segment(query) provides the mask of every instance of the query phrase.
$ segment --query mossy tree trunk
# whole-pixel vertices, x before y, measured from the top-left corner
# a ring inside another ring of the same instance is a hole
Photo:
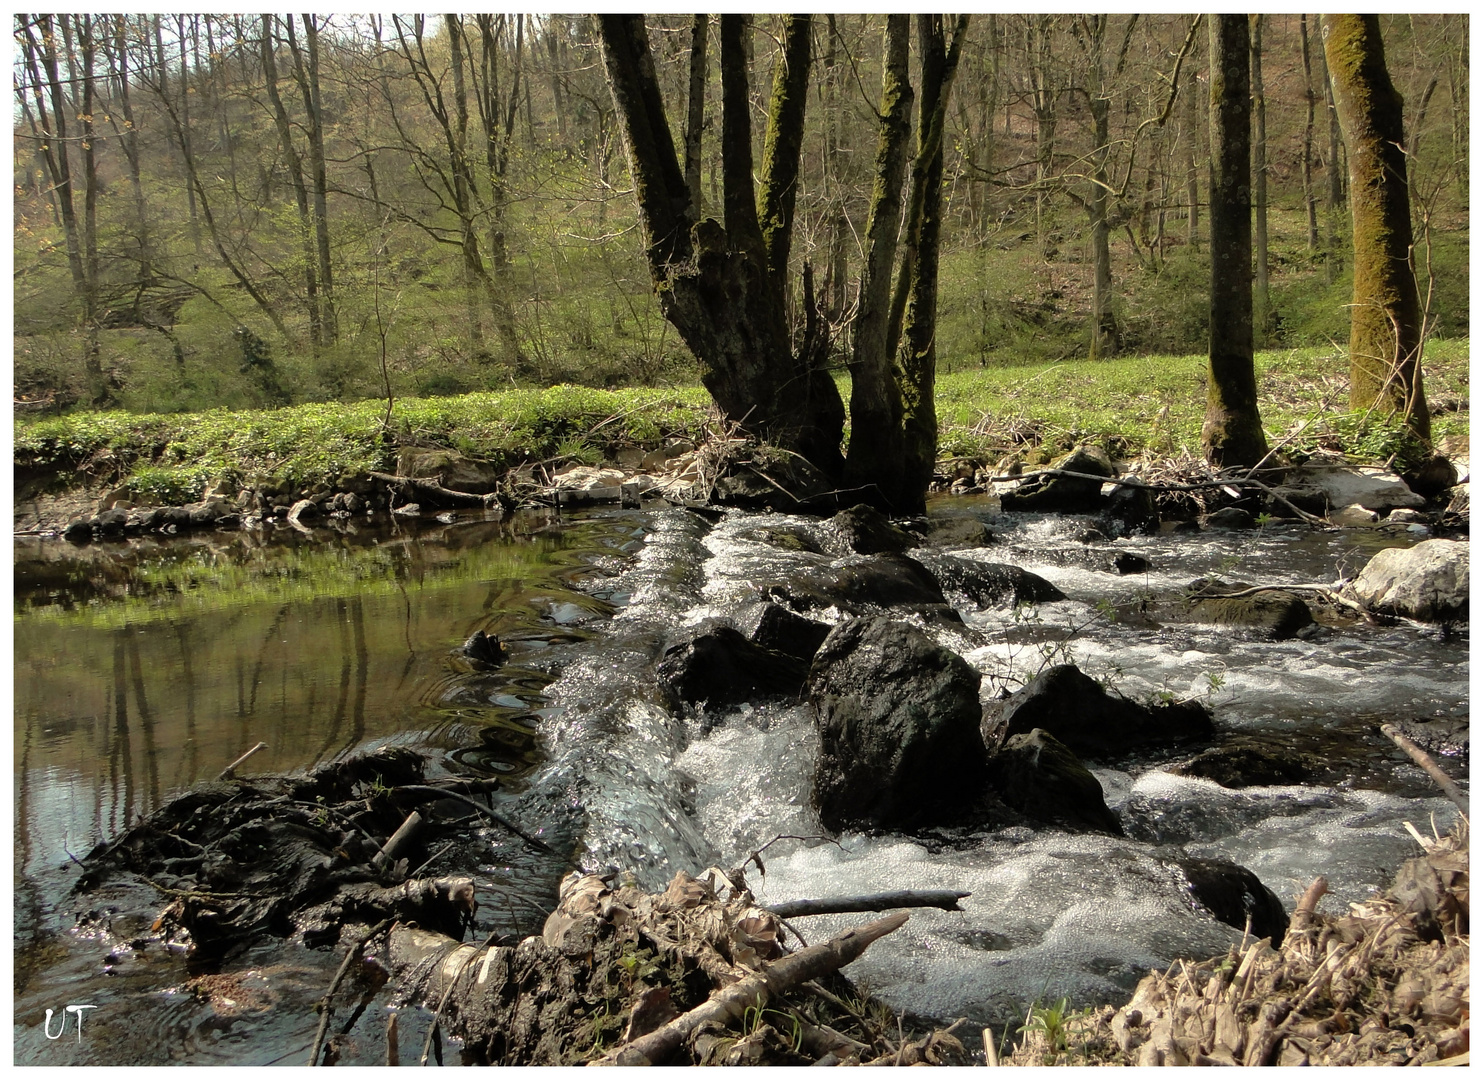
[[[1256,342],[1266,347],[1272,328],[1272,315],[1269,290],[1267,188],[1266,104],[1262,71],[1262,43],[1263,15],[1255,14],[1250,17],[1251,46],[1250,53],[1250,67],[1253,131],[1253,159],[1252,174],[1255,239],[1255,276],[1254,317]]]
[[[787,254],[790,248],[810,53],[810,16],[789,16],[772,93],[762,172],[761,210],[753,182],[747,44],[752,29],[747,16],[723,15],[721,21],[723,223],[701,218],[683,173],[664,108],[646,26],[641,16],[604,15],[598,19],[604,63],[628,157],[651,276],[664,316],[674,325],[702,366],[702,381],[725,416],[753,433],[799,454],[835,479],[842,474],[843,403],[827,368],[826,322],[805,311],[805,328],[795,345],[785,306]],[[805,306],[812,304],[811,288],[805,288]]]
[[[1210,25],[1210,70],[1211,178],[1210,223],[1211,273],[1210,364],[1202,443],[1207,460],[1217,467],[1256,465],[1268,450],[1259,415],[1253,357],[1252,262],[1250,167],[1249,31],[1246,15],[1213,15]]]
[[[911,184],[902,227],[901,189],[906,169],[913,92],[908,79],[908,16],[894,14],[887,19],[880,136],[852,358],[851,437],[846,469],[846,481],[868,490],[863,498],[894,514],[921,514],[936,454],[935,373],[935,326],[943,164],[943,143],[948,101],[969,19],[959,15],[950,43],[942,16],[917,16],[922,85],[916,154],[911,162]]]
[[[1377,15],[1324,15],[1322,29],[1335,106],[1348,151],[1350,204],[1353,229],[1354,288],[1351,315],[1350,362],[1351,408],[1389,407],[1402,416],[1409,430],[1422,440],[1430,440],[1430,424],[1420,365],[1424,332],[1417,285],[1411,261],[1412,235],[1401,95],[1394,88],[1387,69]]]

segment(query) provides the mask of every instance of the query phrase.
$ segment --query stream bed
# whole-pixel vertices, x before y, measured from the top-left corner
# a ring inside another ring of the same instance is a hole
[[[1281,642],[1250,640],[1215,627],[1111,622],[1106,611],[1208,574],[1260,584],[1329,583],[1399,537],[1366,530],[1259,529],[1081,543],[1085,518],[999,513],[991,500],[936,500],[933,515],[978,517],[994,532],[993,545],[954,554],[1019,565],[1052,581],[1068,598],[1030,610],[984,609],[950,594],[966,626],[928,631],[984,673],[983,699],[1022,684],[1048,663],[1072,662],[1131,697],[1205,698],[1222,735],[1267,740],[1325,763],[1311,783],[1232,790],[1169,770],[1195,750],[1092,764],[1126,838],[1025,828],[825,837],[809,801],[818,740],[807,706],[772,702],[675,714],[655,687],[654,662],[689,628],[722,618],[748,631],[761,609],[755,583],[847,557],[811,519],[738,511],[705,516],[676,507],[424,522],[73,547],[57,541],[17,540],[15,559],[15,1062],[24,1064],[300,1064],[315,1034],[312,1007],[332,979],[340,951],[264,946],[211,971],[139,941],[148,925],[73,932],[86,901],[70,893],[78,858],[260,741],[269,744],[243,771],[291,771],[394,742],[434,753],[446,772],[501,777],[503,809],[529,830],[571,849],[586,869],[631,869],[647,887],[662,887],[676,871],[735,866],[770,843],[750,879],[763,901],[917,888],[970,890],[963,912],[920,911],[849,970],[890,1005],[922,1020],[1009,1026],[1035,1000],[1068,996],[1075,1007],[1124,998],[1145,972],[1179,957],[1217,954],[1242,936],[1191,902],[1173,862],[1183,856],[1229,859],[1251,870],[1288,905],[1318,873],[1330,879],[1330,906],[1364,898],[1417,849],[1405,828],[1445,831],[1456,812],[1377,728],[1385,720],[1467,720],[1469,634],[1403,626],[1330,628]],[[534,933],[553,902],[554,878],[501,835],[471,857],[482,903],[477,932]],[[510,654],[498,671],[476,671],[454,650],[478,628],[500,637]],[[42,1016],[72,1003],[95,1004],[82,1033],[49,1040]],[[1122,577],[1104,568],[1116,551],[1146,557],[1149,572]],[[856,917],[812,918],[799,928],[818,941]],[[403,1047],[422,1045],[417,1017],[404,1016]],[[200,990],[211,978],[233,978],[233,996]],[[1465,779],[1466,758],[1443,763]],[[386,1001],[367,1009],[367,1032]]]

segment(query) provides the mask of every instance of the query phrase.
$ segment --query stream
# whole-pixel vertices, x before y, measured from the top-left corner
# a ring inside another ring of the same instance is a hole
[[[1082,544],[1086,518],[997,512],[993,500],[938,498],[929,507],[934,516],[976,516],[992,528],[994,544],[955,555],[1017,564],[1054,582],[1068,598],[1030,610],[983,609],[950,593],[966,627],[928,631],[984,673],[983,699],[1023,684],[1048,663],[1072,662],[1135,699],[1161,693],[1208,700],[1220,731],[1268,741],[1324,762],[1311,783],[1234,790],[1169,771],[1199,748],[1092,764],[1126,838],[1024,828],[825,838],[809,800],[818,741],[807,707],[773,702],[674,716],[656,688],[652,665],[688,627],[723,618],[749,631],[761,611],[754,583],[850,556],[778,546],[780,532],[828,537],[811,519],[731,510],[711,518],[674,507],[523,515],[497,522],[475,514],[336,530],[222,533],[86,547],[18,537],[15,548],[15,1062],[26,1064],[300,1064],[314,1035],[314,1003],[331,981],[341,952],[267,945],[212,972],[142,941],[157,897],[112,898],[122,912],[108,930],[71,930],[87,903],[70,892],[77,858],[263,740],[245,772],[290,771],[394,742],[434,752],[442,771],[501,777],[503,811],[593,868],[631,869],[645,886],[662,888],[675,871],[734,866],[772,841],[749,878],[762,901],[916,888],[971,890],[962,912],[919,911],[848,970],[890,1005],[922,1020],[1014,1026],[1031,1002],[1068,997],[1074,1007],[1122,999],[1150,968],[1223,951],[1242,935],[1194,906],[1172,861],[1183,856],[1229,859],[1249,868],[1287,904],[1319,873],[1328,877],[1334,910],[1382,885],[1417,847],[1405,828],[1446,831],[1456,811],[1377,727],[1386,720],[1467,719],[1468,634],[1404,626],[1332,628],[1282,642],[1254,641],[1210,626],[1113,623],[1102,601],[1126,604],[1208,574],[1261,584],[1329,583],[1399,537],[1374,531],[1274,527]],[[534,933],[554,901],[555,877],[506,836],[489,831],[467,863],[480,887],[480,932]],[[508,663],[479,673],[454,651],[477,628],[506,642]],[[54,1040],[43,1014],[77,1002],[98,1006]],[[1122,577],[1103,568],[1113,551],[1145,556],[1152,570]],[[815,942],[859,918],[823,916],[799,927]],[[423,1026],[404,1015],[402,1047],[421,1046]],[[198,989],[222,977],[234,980],[228,997]],[[1443,766],[1466,778],[1466,758]]]

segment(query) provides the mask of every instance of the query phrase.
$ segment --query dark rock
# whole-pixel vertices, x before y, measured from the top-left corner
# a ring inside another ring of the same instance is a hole
[[[218,529],[235,528],[240,526],[243,519],[241,514],[233,512],[225,514],[217,518],[214,523]]]
[[[1215,729],[1209,713],[1199,702],[1145,706],[1109,692],[1073,665],[1059,665],[1046,670],[1004,702],[1000,715],[1010,738],[1040,727],[1076,753],[1088,757],[1114,756],[1142,747],[1157,747],[1184,740],[1212,737]]]
[[[1096,513],[1102,509],[1101,480],[1061,476],[1039,475],[1022,482],[1014,491],[1001,495],[1001,508],[1006,511],[1021,510],[1054,511],[1072,513]],[[1110,461],[1103,451],[1094,447],[1081,447],[1052,465],[1056,469],[1112,479],[1114,472]]]
[[[405,447],[398,453],[397,476],[433,480],[446,489],[471,494],[487,494],[495,491],[504,472],[495,462],[471,458],[450,450],[409,447]]]
[[[757,533],[759,540],[780,549],[813,554],[822,554],[820,547],[805,531],[799,528],[766,528]]]
[[[507,656],[504,646],[498,637],[491,635],[481,629],[474,632],[461,646],[460,651],[466,658],[484,664],[495,666],[505,663]]]
[[[1058,588],[1044,578],[1010,564],[985,562],[948,555],[934,555],[928,564],[938,583],[945,589],[966,595],[981,607],[1006,606],[1062,600],[1066,597]]]
[[[838,513],[828,521],[828,526],[848,549],[862,555],[881,554],[899,554],[917,545],[917,538],[893,524],[879,511],[867,505],[861,504]]]
[[[1114,555],[1110,563],[1111,568],[1121,575],[1147,573],[1151,568],[1150,562],[1146,557],[1129,552],[1120,552]]]
[[[1095,777],[1068,748],[1043,729],[1010,736],[988,764],[988,782],[992,791],[1010,807],[1034,819],[1058,824],[1076,831],[1094,831],[1123,836],[1120,821],[1106,805],[1103,790]]]
[[[1256,631],[1271,640],[1289,640],[1314,622],[1311,611],[1303,600],[1292,594],[1280,592],[1264,592],[1242,597],[1215,597],[1195,599],[1188,612],[1193,621],[1219,626],[1239,628]]]
[[[93,535],[93,519],[88,516],[84,516],[67,524],[63,534],[64,538],[73,543],[80,544],[90,542]]]
[[[1138,533],[1151,534],[1157,531],[1160,523],[1160,515],[1154,495],[1149,489],[1139,486],[1119,485],[1106,500],[1100,519],[1105,531],[1116,537],[1125,537]]]
[[[1348,589],[1356,599],[1372,611],[1426,621],[1443,622],[1468,619],[1469,579],[1469,550],[1467,541],[1432,539],[1408,548],[1388,548],[1374,555]]]
[[[763,596],[784,600],[796,608],[807,609],[837,606],[846,611],[858,614],[870,609],[904,605],[923,605],[946,606],[947,601],[936,579],[928,569],[915,559],[902,555],[883,555],[840,567],[828,567],[802,572],[785,582],[763,586]]]
[[[750,636],[750,640],[763,648],[810,662],[831,630],[829,625],[806,618],[776,604],[770,603],[764,607],[756,628]]]
[[[658,678],[681,700],[688,703],[706,702],[713,707],[738,704],[767,696],[798,697],[807,676],[807,664],[798,658],[764,648],[747,639],[731,626],[716,626],[668,649],[657,668]]]
[[[155,507],[145,507],[130,512],[127,524],[127,528],[131,531],[148,531],[159,526],[162,520],[163,509]]]
[[[1248,511],[1236,506],[1226,506],[1212,513],[1208,516],[1205,523],[1208,528],[1216,528],[1234,530],[1243,530],[1253,528],[1255,524],[1254,518]]]
[[[1401,474],[1403,480],[1412,491],[1428,499],[1434,498],[1455,485],[1458,480],[1458,472],[1454,464],[1444,456],[1437,454],[1428,458],[1415,468]]]
[[[1266,786],[1304,783],[1314,776],[1313,760],[1307,755],[1297,754],[1287,747],[1270,747],[1249,743],[1233,743],[1206,750],[1188,762],[1170,769],[1174,774],[1209,779],[1226,788],[1239,789],[1251,786]]]
[[[796,456],[769,453],[765,448],[755,453],[750,464],[737,466],[716,481],[711,491],[710,500],[714,504],[753,509],[773,507],[784,512],[828,503],[832,497],[827,495],[834,487],[822,473]]]
[[[833,629],[816,656],[808,677],[809,700],[816,706],[822,744],[815,776],[815,800],[822,821],[830,830],[857,825],[884,828],[906,828],[950,823],[976,801],[984,779],[985,753],[980,732],[979,673],[958,655],[937,645],[923,631],[883,616],[851,620]]]
[[[172,526],[178,529],[188,528],[192,523],[191,512],[184,507],[164,507],[159,518],[159,526],[163,528]]]
[[[992,535],[988,526],[978,519],[969,517],[929,518],[926,542],[933,547],[944,548],[988,546],[992,541]]]
[[[288,512],[287,519],[290,523],[295,523],[305,519],[313,519],[319,517],[321,512],[319,507],[313,500],[306,498],[295,502]]]
[[[1265,496],[1266,506],[1269,512],[1277,516],[1290,517],[1294,508],[1316,516],[1324,516],[1329,510],[1329,499],[1323,490],[1308,486],[1283,485],[1274,488]]]
[[[1243,931],[1249,921],[1253,938],[1270,938],[1273,947],[1280,947],[1288,926],[1288,917],[1280,899],[1249,870],[1221,859],[1180,859],[1177,864],[1186,877],[1190,895],[1219,921]]]
[[[102,536],[117,536],[123,533],[127,523],[128,511],[120,509],[103,510],[93,520],[93,526]]]
[[[1417,717],[1413,718],[1397,718],[1391,721],[1399,731],[1433,755],[1466,760],[1470,753],[1470,720],[1466,717],[1437,717],[1429,718]]]

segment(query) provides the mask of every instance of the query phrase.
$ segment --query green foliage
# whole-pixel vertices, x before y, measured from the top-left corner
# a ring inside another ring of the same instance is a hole
[[[1045,1004],[1037,1001],[1030,1009],[1026,1024],[1022,1025],[1019,1030],[1021,1034],[1036,1033],[1043,1037],[1051,1053],[1059,1053],[1068,1050],[1068,1033],[1067,1022],[1075,1013],[1069,1009],[1069,998],[1064,997],[1053,1003]]]
[[[545,390],[520,390],[396,402],[390,431],[383,437],[384,402],[369,399],[351,404],[316,403],[265,411],[221,410],[185,415],[77,412],[16,425],[15,458],[28,464],[75,467],[105,453],[123,479],[152,496],[197,498],[208,484],[230,475],[270,477],[299,486],[336,482],[343,474],[390,468],[397,444],[445,447],[513,466],[526,458],[595,461],[611,446],[656,442],[667,436],[698,437],[705,421],[706,398],[703,391],[606,390],[564,385]]]

